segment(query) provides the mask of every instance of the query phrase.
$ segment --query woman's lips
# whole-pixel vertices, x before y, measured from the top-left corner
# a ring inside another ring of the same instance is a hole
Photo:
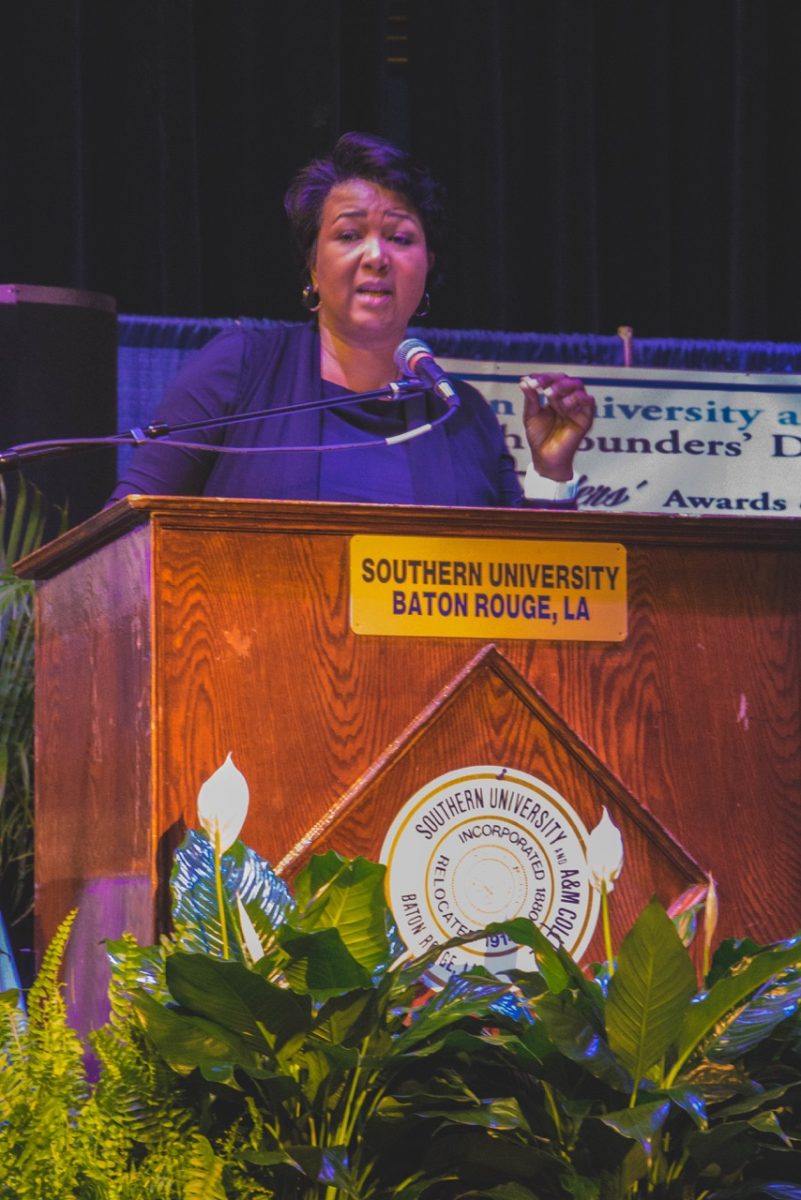
[[[392,293],[391,289],[387,288],[368,286],[362,286],[356,288],[356,294],[370,304],[379,304],[387,300],[391,297]]]

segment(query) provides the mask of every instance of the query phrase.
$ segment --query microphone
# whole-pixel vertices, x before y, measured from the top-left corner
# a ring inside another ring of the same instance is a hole
[[[447,375],[435,360],[431,349],[424,341],[414,338],[409,338],[400,343],[394,354],[395,365],[402,374],[408,377],[416,377],[445,402],[449,409],[458,408],[460,403],[459,397]]]

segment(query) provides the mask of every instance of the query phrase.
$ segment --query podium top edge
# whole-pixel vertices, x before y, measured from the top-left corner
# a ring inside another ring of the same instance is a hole
[[[801,550],[801,519],[792,518],[629,513],[523,508],[480,508],[428,507],[289,500],[243,500],[128,495],[14,564],[21,577],[42,580],[52,576],[119,537],[143,525],[155,531],[190,530],[194,532],[331,534],[348,536],[357,533],[552,540],[617,542],[624,545],[690,549],[722,547],[773,552]]]
[[[0,284],[0,304],[25,304],[56,305],[116,313],[116,299],[110,295],[77,289],[10,283]]]

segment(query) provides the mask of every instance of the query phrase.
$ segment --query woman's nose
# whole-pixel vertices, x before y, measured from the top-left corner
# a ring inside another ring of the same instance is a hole
[[[388,256],[386,243],[382,237],[377,235],[366,238],[364,249],[364,255],[365,261],[375,269],[382,269],[386,267],[388,263]]]

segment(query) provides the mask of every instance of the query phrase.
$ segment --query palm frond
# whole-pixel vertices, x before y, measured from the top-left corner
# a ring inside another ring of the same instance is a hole
[[[34,590],[32,583],[17,576],[12,564],[36,549],[43,541],[48,507],[42,494],[20,477],[13,503],[9,505],[4,481],[0,476],[0,879],[2,883],[0,902],[9,925],[13,926],[30,912],[32,904],[33,829]],[[65,526],[65,516],[62,512],[61,527]]]

